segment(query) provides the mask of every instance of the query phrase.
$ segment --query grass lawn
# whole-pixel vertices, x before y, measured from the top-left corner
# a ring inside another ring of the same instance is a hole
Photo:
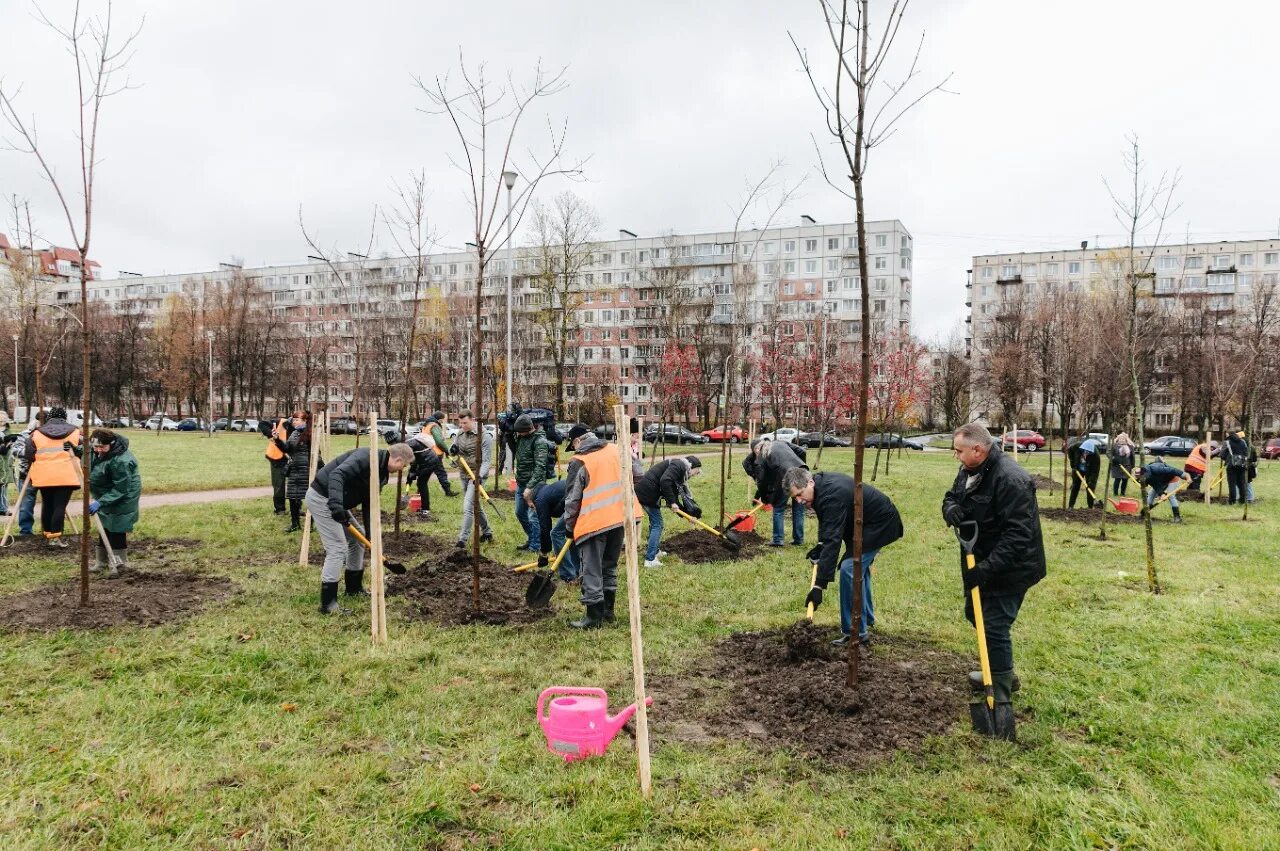
[[[654,693],[654,797],[640,799],[630,741],[620,736],[605,757],[567,766],[547,752],[533,715],[536,695],[549,684],[604,685],[614,709],[631,695],[626,627],[579,635],[563,625],[580,611],[573,591],[560,589],[557,617],[529,626],[444,628],[406,620],[398,600],[389,599],[389,647],[370,648],[367,612],[328,620],[317,615],[318,568],[296,568],[297,536],[284,536],[268,500],[147,511],[139,535],[198,539],[201,545],[134,561],[144,571],[188,566],[233,578],[243,593],[184,622],[148,629],[6,635],[0,648],[0,842],[7,848],[781,848],[1263,848],[1280,846],[1280,610],[1274,581],[1280,488],[1269,466],[1257,481],[1260,502],[1243,525],[1235,507],[1188,505],[1182,527],[1161,523],[1156,531],[1164,595],[1145,592],[1140,526],[1113,527],[1105,543],[1084,524],[1045,522],[1050,576],[1029,593],[1013,637],[1023,688],[1017,699],[1020,743],[980,741],[963,718],[922,752],[851,771],[731,741],[679,744],[663,736],[663,694]],[[685,567],[677,561],[643,574],[646,653],[650,674],[679,672],[732,632],[790,625],[800,616],[809,578],[802,550],[789,547],[747,561]],[[937,512],[955,465],[945,454],[911,453],[876,483],[900,505],[908,533],[875,563],[879,628],[975,656],[973,634],[963,619],[956,545]],[[4,557],[0,595],[70,578],[71,557]],[[213,441],[243,452],[243,472],[209,460],[204,488],[264,482],[261,438],[230,435]],[[133,438],[149,482],[165,483],[164,451],[199,454],[207,439],[165,434]],[[708,463],[694,490],[711,516],[718,464]],[[436,499],[445,520],[428,531],[448,537],[455,531],[459,500]],[[515,564],[513,519],[500,524],[497,557]],[[824,468],[849,469],[852,452],[824,452]],[[829,626],[839,617],[833,593],[816,618]],[[746,487],[740,468],[729,490],[741,508]],[[667,535],[685,531],[683,521],[669,517]]]

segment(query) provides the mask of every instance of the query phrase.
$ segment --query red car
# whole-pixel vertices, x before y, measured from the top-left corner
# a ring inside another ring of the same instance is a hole
[[[1023,430],[1019,429],[1016,440],[1020,451],[1034,452],[1045,447],[1046,441],[1042,435],[1033,430]],[[1014,441],[1012,432],[1007,432],[1002,435],[1001,441],[1003,450],[1012,451]]]
[[[744,442],[747,438],[746,431],[740,427],[736,426],[726,427],[718,427],[701,432],[702,436],[706,437],[711,442],[722,442],[727,441],[734,444]]]
[[[1280,458],[1280,438],[1273,438],[1268,440],[1260,454],[1261,458],[1272,460]]]

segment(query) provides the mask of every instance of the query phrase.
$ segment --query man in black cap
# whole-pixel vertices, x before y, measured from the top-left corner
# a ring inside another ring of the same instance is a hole
[[[427,418],[427,422],[420,433],[408,439],[406,443],[414,452],[415,462],[408,475],[407,484],[412,484],[417,481],[421,502],[418,516],[422,519],[430,518],[430,498],[428,485],[432,476],[436,477],[446,496],[453,496],[457,493],[452,490],[442,458],[448,452],[441,424],[444,418],[443,413],[437,412]]]
[[[548,442],[535,431],[532,419],[526,414],[521,414],[514,423],[516,438],[514,461],[517,490],[516,497],[516,516],[526,534],[526,540],[517,549],[539,552],[539,528],[536,510],[536,499],[539,491],[550,476],[552,460]]]
[[[701,474],[701,460],[691,455],[684,458],[674,458],[662,461],[652,466],[635,484],[635,494],[649,521],[649,533],[646,546],[644,567],[649,568],[662,567],[660,543],[664,525],[660,504],[665,501],[668,507],[676,507],[696,518],[702,517],[702,511],[693,498],[689,489],[689,478]]]

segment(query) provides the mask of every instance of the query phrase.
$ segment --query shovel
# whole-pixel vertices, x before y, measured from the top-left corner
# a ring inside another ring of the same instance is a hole
[[[539,573],[535,575],[528,585],[525,595],[526,606],[530,608],[540,608],[548,605],[556,589],[555,577],[556,571],[572,543],[572,539],[567,538],[559,553],[549,566],[546,574]]]
[[[725,547],[735,554],[741,550],[742,544],[740,537],[734,532],[727,530],[723,533],[697,519],[673,505],[672,509],[674,513],[692,523],[696,526],[717,536]]]
[[[491,506],[499,516],[505,517],[497,503],[491,498],[483,486],[473,472],[470,466],[462,455],[458,455],[457,459],[468,477],[476,487],[482,500]]]
[[[984,699],[969,704],[972,724],[975,731],[986,736],[1003,738],[999,731],[1010,728],[1012,719],[1000,717],[1005,713],[1012,714],[1012,708],[1002,705],[1000,709],[996,708],[979,588],[975,585],[970,591],[978,644],[984,694]],[[964,521],[960,526],[973,528],[972,536],[965,538],[958,527],[954,531],[964,552],[966,570],[973,570],[977,567],[973,549],[978,537],[978,527],[975,521]]]
[[[818,564],[816,561],[812,563],[812,569],[811,588],[816,585],[816,581],[818,573]],[[812,621],[814,616],[814,606],[811,602],[806,604],[806,618],[810,621]]]
[[[1096,503],[1102,504],[1105,502],[1099,499],[1093,489],[1089,485],[1087,481],[1081,473],[1077,470],[1072,470],[1084,486],[1090,498]]]
[[[371,551],[371,543],[367,538],[357,527],[354,523],[347,523],[346,530],[364,545],[366,549]],[[383,567],[395,575],[402,575],[408,571],[402,563],[389,561],[383,556]]]

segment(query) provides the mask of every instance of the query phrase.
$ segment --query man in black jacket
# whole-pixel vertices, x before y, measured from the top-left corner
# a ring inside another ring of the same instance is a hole
[[[852,613],[854,593],[853,555],[855,482],[852,477],[841,473],[826,472],[813,475],[806,468],[793,468],[784,477],[782,485],[793,499],[812,507],[818,520],[818,545],[809,551],[809,560],[818,563],[818,575],[806,601],[818,606],[822,602],[823,591],[834,575],[838,562],[840,573],[840,597],[842,637],[832,643],[844,647],[852,633]],[[880,549],[900,539],[904,533],[900,514],[890,498],[871,485],[863,483],[863,535],[861,561],[862,592],[859,641],[865,644],[875,620],[871,589],[871,567]],[[844,557],[840,558],[841,543],[845,546]]]
[[[1010,632],[1027,590],[1046,576],[1046,561],[1034,484],[1027,472],[996,446],[987,428],[973,422],[954,431],[953,452],[962,465],[954,482],[942,501],[942,515],[948,526],[957,527],[970,522],[977,524],[977,539],[973,549],[977,567],[967,571],[962,553],[960,564],[965,594],[966,618],[974,623],[970,589],[979,587],[996,703],[1009,703],[1016,686]],[[970,672],[970,684],[982,688],[981,672]]]
[[[744,469],[758,482],[754,498],[770,506],[773,514],[773,534],[771,546],[784,547],[784,516],[788,496],[782,485],[782,478],[788,470],[805,466],[806,453],[802,447],[776,440],[763,440],[756,438],[751,445],[750,465],[744,460]],[[792,499],[792,544],[802,547],[804,540],[804,506]]]
[[[1244,431],[1238,431],[1226,438],[1220,455],[1225,460],[1228,489],[1228,504],[1244,503],[1247,496],[1250,446],[1246,440]]]
[[[649,520],[649,532],[646,546],[644,566],[648,568],[662,567],[660,543],[664,527],[661,505],[664,501],[668,507],[676,507],[696,518],[702,517],[702,510],[693,499],[688,485],[690,478],[701,473],[701,460],[691,455],[684,458],[672,458],[653,465],[635,484],[635,495]]]
[[[368,448],[357,448],[338,456],[318,471],[306,495],[305,501],[325,549],[325,560],[323,565],[320,612],[327,615],[338,612],[338,579],[345,569],[346,596],[366,595],[362,588],[365,547],[361,542],[347,533],[347,525],[352,522],[351,510],[361,507],[365,529],[369,528],[370,510],[380,510],[380,506],[370,506],[370,461]],[[379,489],[386,485],[389,476],[403,469],[414,461],[414,452],[407,444],[399,443],[378,452],[379,464],[378,475]]]

